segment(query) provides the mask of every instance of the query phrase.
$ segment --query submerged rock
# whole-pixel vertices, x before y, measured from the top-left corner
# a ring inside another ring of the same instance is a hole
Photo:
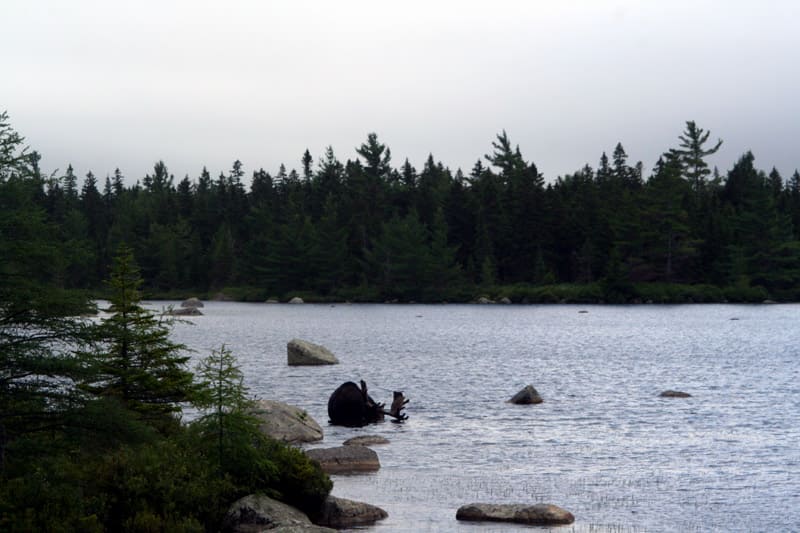
[[[318,462],[325,473],[332,474],[347,474],[369,472],[380,470],[380,464],[377,453],[365,446],[339,446],[341,447],[311,449],[306,451],[306,455],[310,458]]]
[[[263,495],[250,495],[242,498],[231,505],[224,518],[221,530],[226,533],[253,533],[265,531],[277,531],[303,533],[332,533],[336,530],[312,524],[309,518],[299,510],[286,504]]]
[[[320,518],[315,522],[319,525],[340,529],[346,529],[370,525],[389,516],[388,513],[384,510],[376,506],[365,503],[332,496],[328,496],[323,505]]]
[[[574,522],[574,516],[569,512],[557,506],[550,504],[537,504],[533,505],[517,504],[497,504],[473,503],[459,508],[456,515],[456,520],[473,521],[491,521],[519,523],[533,525],[557,525],[570,524]]]
[[[316,421],[304,411],[297,407],[281,402],[270,400],[257,400],[250,414],[258,420],[260,430],[266,435],[277,440],[289,443],[315,442],[323,439],[323,430]]]
[[[167,310],[164,314],[175,316],[202,316],[203,314],[198,308],[194,307],[182,307],[180,308],[172,308]]]
[[[685,392],[672,390],[667,390],[660,393],[659,397],[676,398],[687,398],[691,397],[691,394]]]
[[[319,365],[327,365],[339,363],[338,359],[325,347],[306,341],[299,339],[293,339],[287,343],[287,357],[288,365],[292,366]]]
[[[506,402],[508,403],[523,405],[543,403],[543,399],[532,385],[527,385],[527,386],[514,395],[514,396]]]
[[[389,440],[381,436],[373,435],[366,435],[350,438],[343,442],[343,446],[362,446],[379,445],[388,444],[391,442]]]

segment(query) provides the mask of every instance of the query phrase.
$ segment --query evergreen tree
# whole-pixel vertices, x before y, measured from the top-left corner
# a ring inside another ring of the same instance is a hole
[[[706,177],[711,173],[705,160],[707,156],[712,155],[718,151],[722,144],[722,140],[718,140],[712,148],[703,148],[711,133],[698,127],[694,121],[687,121],[684,133],[679,136],[680,148],[671,150],[683,166],[685,175],[696,194],[704,188]]]
[[[90,378],[82,383],[82,389],[99,396],[116,399],[129,410],[160,431],[175,429],[175,415],[181,411],[181,403],[191,400],[195,391],[192,374],[185,368],[189,357],[183,354],[184,347],[170,340],[168,323],[141,305],[140,287],[142,283],[131,249],[123,245],[116,255],[108,284],[111,316],[97,326],[97,348],[88,355],[90,363]]]
[[[303,168],[303,179],[307,182],[311,180],[313,176],[312,167],[313,159],[308,149],[306,149],[303,155],[301,160]]]
[[[367,141],[355,150],[365,160],[367,173],[376,178],[384,178],[388,175],[390,170],[391,152],[386,146],[378,141],[376,133],[369,133]]]
[[[405,301],[420,300],[429,282],[428,251],[425,228],[420,221],[416,211],[412,210],[404,217],[395,216],[384,224],[374,249],[368,254],[373,280],[381,289],[381,294],[388,299],[399,299]]]
[[[258,423],[246,413],[253,403],[247,396],[247,387],[243,384],[244,376],[231,351],[223,345],[201,361],[197,367],[197,376],[200,380],[198,393],[193,403],[205,413],[195,424],[200,427],[202,433],[216,448],[215,461],[220,474],[230,470],[230,464],[241,463],[241,455],[252,449],[252,443],[258,433]]]
[[[685,208],[687,198],[691,189],[689,183],[681,178],[681,164],[677,159],[667,154],[657,164],[653,177],[649,180],[642,204],[642,224],[639,232],[647,264],[641,267],[648,270],[637,277],[642,280],[674,282],[677,278],[675,274],[686,273],[686,268],[696,251],[696,244],[690,235],[689,216]]]
[[[59,282],[59,259],[65,251],[55,227],[47,219],[45,211],[39,205],[42,184],[33,167],[23,139],[8,123],[7,115],[3,112],[0,116],[0,476],[4,477],[6,463],[16,452],[25,458],[30,451],[22,445],[9,453],[9,448],[19,439],[39,434],[53,434],[67,425],[66,415],[80,404],[81,399],[76,393],[74,381],[81,376],[80,363],[69,353],[86,343],[86,324],[77,316],[92,309],[84,294],[62,289]]]

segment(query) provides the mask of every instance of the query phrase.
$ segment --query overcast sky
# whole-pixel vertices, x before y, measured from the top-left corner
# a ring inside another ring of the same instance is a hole
[[[176,178],[197,177],[205,164],[214,176],[240,158],[249,174],[260,167],[274,173],[281,163],[296,169],[306,147],[316,160],[330,144],[341,161],[356,157],[354,150],[373,130],[391,149],[396,167],[407,157],[419,169],[430,152],[447,166],[468,171],[502,129],[549,180],[596,161],[621,141],[633,161],[642,160],[648,173],[661,152],[675,145],[687,119],[695,121],[725,143],[711,162],[726,171],[745,150],[753,150],[759,168],[777,167],[786,178],[800,163],[800,0],[684,0],[418,1],[223,1],[1,0],[0,5],[0,110],[8,110],[13,126],[43,155],[44,170],[64,169],[71,162],[80,176],[91,170],[102,179],[118,166],[131,182],[151,171],[154,161],[164,160]]]

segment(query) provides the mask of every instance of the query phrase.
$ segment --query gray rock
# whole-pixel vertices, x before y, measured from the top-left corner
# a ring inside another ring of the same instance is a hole
[[[332,496],[328,496],[323,506],[320,518],[316,522],[317,524],[338,529],[352,528],[370,525],[380,520],[384,519],[389,515],[386,511],[376,506],[365,503]]]
[[[574,522],[574,516],[569,512],[557,506],[550,504],[537,504],[533,505],[517,504],[496,504],[475,503],[459,507],[456,516],[456,520],[473,521],[490,521],[519,523],[533,525],[555,525],[570,524]]]
[[[495,302],[487,297],[486,296],[482,296],[478,298],[477,297],[476,303],[481,304],[494,304]]]
[[[184,301],[179,305],[184,308],[188,307],[191,308],[201,308],[205,306],[197,297],[192,297]]]
[[[194,307],[182,307],[180,308],[173,308],[166,310],[165,314],[173,316],[202,316],[203,314],[198,308]]]
[[[500,305],[501,304],[503,304],[507,305],[512,303],[512,302],[508,297],[504,297],[499,300]]]
[[[674,398],[687,398],[691,397],[691,394],[685,392],[672,390],[667,390],[660,393],[659,397]]]
[[[527,386],[514,395],[508,402],[509,403],[521,405],[536,404],[542,403],[543,399],[532,385],[527,385]]]
[[[362,446],[379,445],[388,444],[391,442],[389,440],[381,436],[373,435],[366,435],[350,438],[343,442],[343,446]]]
[[[303,304],[304,302],[302,298],[298,297],[293,297],[287,302],[290,304]]]
[[[287,357],[288,365],[293,366],[316,365],[324,365],[337,364],[339,361],[327,348],[310,342],[298,339],[293,339],[287,343]]]
[[[304,411],[297,407],[281,402],[270,400],[257,400],[250,413],[259,421],[260,430],[266,435],[277,440],[289,443],[315,442],[323,439],[323,430],[316,421]]]
[[[276,298],[268,298],[265,303],[271,304],[275,304],[279,303],[279,300]]]
[[[286,504],[262,495],[249,495],[237,501],[229,508],[223,521],[222,531],[226,533],[259,533],[263,532],[302,533],[330,533],[336,530],[312,524],[309,518],[302,512]]]
[[[306,455],[310,458],[318,462],[325,473],[332,474],[345,474],[369,472],[380,470],[380,464],[377,453],[365,446],[341,446],[330,448],[321,448],[306,450]]]

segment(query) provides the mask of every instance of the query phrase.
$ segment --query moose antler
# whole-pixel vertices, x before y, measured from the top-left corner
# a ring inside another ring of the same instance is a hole
[[[400,422],[408,419],[408,416],[401,412],[405,406],[410,400],[404,397],[402,391],[394,391],[393,401],[391,406],[390,411],[383,411],[385,415],[388,415],[396,419],[395,420]]]

